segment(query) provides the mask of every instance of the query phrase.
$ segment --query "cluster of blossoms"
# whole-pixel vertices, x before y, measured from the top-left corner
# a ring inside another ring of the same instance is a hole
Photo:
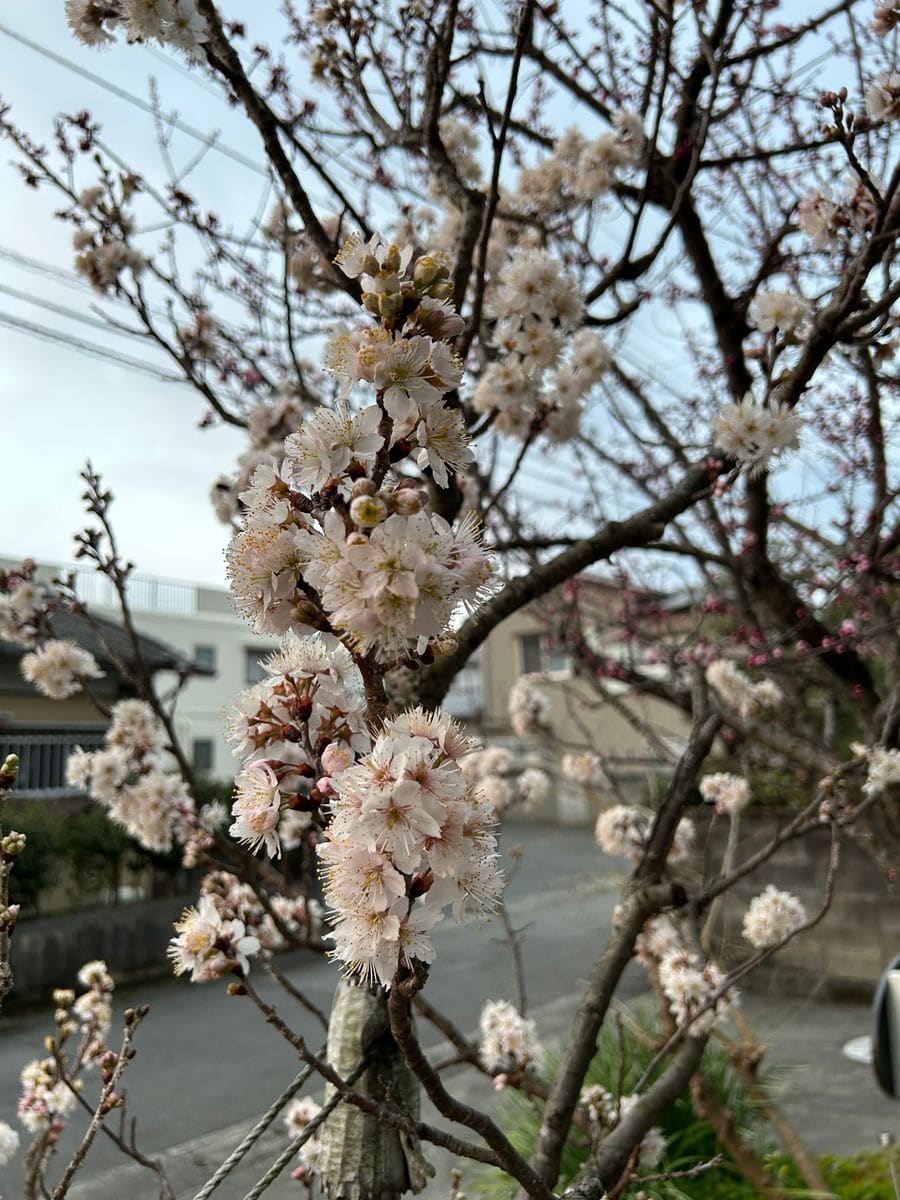
[[[683,946],[682,937],[673,918],[666,913],[648,919],[635,942],[635,957],[649,968],[655,968],[666,955]]]
[[[469,783],[477,786],[480,794],[492,807],[497,817],[502,817],[512,804],[521,804],[525,809],[539,806],[550,794],[551,780],[545,771],[535,767],[529,767],[519,771],[514,765],[511,753],[503,747],[491,746],[469,754],[460,760],[460,767]]]
[[[171,940],[167,950],[176,976],[190,971],[191,982],[209,981],[229,973],[246,974],[249,970],[249,957],[259,953],[260,943],[259,938],[247,934],[242,920],[225,918],[213,894],[201,896],[198,908],[186,908],[181,919],[175,926],[177,936]]]
[[[887,748],[882,746],[877,746],[868,751],[868,767],[866,780],[863,786],[864,795],[868,798],[879,794],[891,785],[900,783],[900,750]]]
[[[480,1037],[479,1050],[481,1062],[487,1070],[493,1073],[519,1071],[531,1067],[540,1068],[544,1060],[544,1049],[538,1038],[536,1025],[534,1020],[523,1018],[512,1003],[501,1001],[485,1001],[479,1023]]]
[[[561,770],[564,776],[574,781],[586,786],[596,785],[602,780],[603,774],[601,761],[597,755],[589,751],[564,754],[561,761]]]
[[[872,29],[875,34],[880,37],[885,37],[900,25],[900,0],[881,0],[876,6],[873,14]]]
[[[29,562],[16,572],[0,572],[0,638],[26,647],[34,647],[37,638],[41,618],[46,609],[46,598],[43,588],[33,579],[33,565]]]
[[[77,1098],[60,1077],[57,1065],[53,1058],[33,1059],[23,1067],[20,1077],[22,1089],[17,1108],[19,1120],[30,1133],[36,1134],[45,1130],[57,1138],[65,1126],[67,1118],[77,1104]]]
[[[703,963],[699,956],[684,949],[676,948],[665,955],[659,962],[658,971],[659,984],[669,1003],[670,1009],[679,1027],[690,1026],[692,1035],[699,1036],[710,1031],[717,1020],[725,1014],[737,997],[734,989],[725,989],[726,976],[713,962]]]
[[[8,1164],[15,1155],[19,1147],[20,1139],[18,1132],[5,1121],[0,1121],[0,1167]]]
[[[482,375],[471,399],[476,411],[497,414],[494,426],[499,432],[523,438],[533,432],[542,432],[556,440],[566,440],[578,433],[582,401],[609,367],[610,355],[604,341],[590,330],[579,330],[566,346],[566,335],[576,330],[582,319],[581,298],[574,281],[566,275],[559,261],[543,250],[522,251],[502,270],[486,305],[486,314],[496,320],[493,339],[500,355]],[[560,364],[564,347],[568,352],[568,362]]]
[[[83,682],[103,677],[104,673],[91,653],[70,640],[53,639],[46,642],[37,649],[23,656],[20,667],[23,678],[48,698],[62,700],[81,692]]]
[[[704,800],[715,805],[715,812],[719,815],[736,816],[750,803],[750,785],[744,777],[726,773],[714,773],[706,776],[700,781],[699,790]]]
[[[292,1100],[286,1108],[283,1117],[283,1123],[291,1138],[295,1139],[304,1133],[307,1127],[320,1113],[322,1107],[311,1098],[302,1097]],[[292,1178],[307,1181],[314,1172],[321,1150],[321,1144],[315,1132],[303,1144],[298,1153],[299,1165],[292,1173]]]
[[[586,1108],[591,1125],[599,1136],[605,1136],[640,1099],[638,1094],[621,1095],[617,1101],[605,1086],[597,1084],[583,1087],[578,1100]],[[650,1127],[637,1149],[637,1167],[651,1169],[659,1163],[665,1153],[666,1141],[659,1127]]]
[[[84,964],[77,974],[78,981],[86,990],[78,996],[71,989],[57,989],[53,996],[56,1007],[57,1034],[60,1042],[81,1030],[81,1045],[79,1049],[79,1066],[90,1066],[98,1062],[106,1051],[106,1041],[112,1017],[111,1000],[115,985],[104,960],[93,960]]]
[[[508,708],[511,726],[515,734],[519,737],[547,728],[550,712],[550,703],[546,695],[536,684],[537,677],[532,675],[522,675],[514,683],[509,694]]]
[[[429,962],[435,957],[428,932],[451,904],[455,918],[461,922],[470,902],[476,912],[488,913],[503,888],[497,869],[493,810],[459,768],[459,760],[474,748],[448,715],[415,709],[387,721],[368,756],[331,778],[333,819],[317,849],[322,862],[325,896],[333,912],[333,953],[351,973],[389,986],[399,964],[410,965],[414,959]]]
[[[254,847],[263,844],[271,855],[299,845],[323,799],[330,793],[330,775],[349,766],[371,744],[366,730],[361,678],[349,652],[333,639],[315,636],[302,639],[292,635],[281,650],[264,662],[265,679],[239,694],[226,714],[227,735],[244,766],[236,781],[237,793],[233,808],[232,836]]]
[[[286,441],[287,455],[279,468],[259,465],[243,498],[248,510],[244,525],[230,542],[228,560],[232,591],[241,610],[264,632],[332,630],[363,655],[371,650],[382,663],[424,651],[445,633],[456,607],[476,602],[491,573],[475,522],[466,518],[455,528],[425,508],[427,497],[415,480],[404,476],[389,484],[387,474],[418,447],[416,464],[439,484],[448,483],[447,469],[470,461],[459,413],[443,403],[443,395],[457,385],[460,371],[445,340],[459,333],[459,319],[445,300],[450,288],[448,270],[441,255],[424,255],[412,262],[411,252],[372,239],[366,246],[351,238],[337,260],[348,277],[361,279],[364,307],[383,320],[376,329],[341,335],[329,349],[332,370],[345,377],[345,392],[362,378],[376,387],[376,403],[354,413],[342,403],[335,411],[321,410]]]
[[[110,818],[147,850],[163,853],[171,849],[173,838],[185,845],[198,838],[203,842],[209,837],[199,824],[188,789],[180,774],[164,770],[163,749],[165,738],[161,725],[149,705],[137,699],[119,701],[113,708],[103,748],[88,753],[78,746],[66,762],[66,779],[71,786],[87,790],[93,799],[106,809]]]
[[[117,283],[122,272],[129,269],[135,276],[143,270],[146,260],[122,239],[98,238],[89,230],[77,230],[73,237],[74,248],[77,252],[74,262],[75,271],[100,292],[106,292]]]
[[[595,829],[595,838],[601,850],[612,857],[624,857],[634,864],[640,862],[648,843],[655,819],[654,811],[643,806],[619,804],[604,810],[598,818]],[[682,817],[676,828],[673,844],[668,857],[670,862],[676,863],[685,859],[693,847],[696,831],[693,823],[688,817]]]
[[[72,1066],[73,1074],[100,1061],[106,1052],[105,1041],[111,1020],[111,1000],[114,984],[104,961],[94,960],[84,964],[77,974],[78,981],[86,990],[76,998],[75,990],[59,989],[54,991],[56,1039],[61,1047],[70,1036],[80,1032],[79,1044]],[[54,1057],[27,1062],[20,1075],[22,1088],[18,1104],[19,1121],[33,1134],[47,1132],[54,1141],[58,1137],[77,1101],[76,1095],[60,1076],[59,1067]]]
[[[534,166],[525,168],[520,172],[515,193],[510,201],[518,208],[547,215],[565,210],[576,204],[589,204],[610,192],[623,173],[640,162],[645,146],[645,135],[640,117],[634,112],[622,109],[612,116],[614,128],[595,139],[588,139],[576,128],[569,129],[557,142],[551,154]]]
[[[282,385],[269,400],[260,402],[251,409],[246,420],[250,444],[238,458],[236,475],[220,476],[211,487],[210,497],[216,514],[221,521],[231,525],[238,520],[243,508],[241,497],[249,488],[257,467],[270,468],[274,476],[279,474],[285,457],[285,438],[295,430],[304,417],[305,408],[292,385]],[[304,364],[304,374],[311,375],[311,364]]]
[[[202,46],[208,40],[206,20],[197,10],[196,0],[116,0],[115,4],[100,0],[66,0],[66,17],[75,37],[87,46],[102,47],[115,41],[115,34],[121,27],[128,41],[156,41],[184,52],[191,60],[201,57]]]
[[[804,926],[807,920],[806,909],[797,897],[770,884],[762,893],[751,901],[743,920],[743,936],[756,950],[775,946]]]
[[[792,334],[796,332],[809,312],[809,303],[792,292],[774,290],[757,293],[751,302],[748,311],[748,321],[762,333],[773,333],[776,329],[786,334]]]
[[[712,425],[715,444],[753,473],[768,469],[770,462],[779,455],[799,446],[800,419],[791,407],[773,400],[763,403],[757,402],[749,392],[741,401],[728,404],[721,409]]]
[[[244,935],[255,937],[263,950],[275,952],[288,948],[288,938],[306,943],[318,940],[321,930],[323,913],[321,904],[314,898],[273,894],[267,896],[268,909],[263,905],[254,889],[229,872],[221,870],[207,872],[201,884],[201,898],[211,897],[223,920],[243,923]]]
[[[718,659],[710,664],[705,673],[707,682],[712,686],[728,707],[736,711],[742,720],[746,720],[778,706],[784,699],[781,689],[770,678],[754,682],[728,659]]]
[[[865,95],[865,103],[868,114],[873,120],[882,120],[891,121],[900,119],[900,71],[893,70],[883,73],[868,86]],[[896,16],[896,9],[893,15]]]
[[[817,249],[827,249],[842,231],[870,231],[878,215],[877,202],[866,184],[855,176],[850,176],[847,181],[842,195],[836,198],[833,194],[816,189],[807,194],[800,202],[797,210],[799,227]]]

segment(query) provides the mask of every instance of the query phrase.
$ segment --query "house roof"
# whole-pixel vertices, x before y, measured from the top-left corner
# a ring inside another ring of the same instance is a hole
[[[53,615],[53,627],[57,637],[70,640],[92,653],[101,665],[115,670],[113,659],[118,658],[131,668],[135,663],[135,655],[131,637],[123,626],[106,618],[94,615],[89,619],[82,614],[61,611]],[[148,635],[139,633],[137,637],[142,660],[151,674],[164,670],[172,670],[194,675],[215,675],[214,669],[197,662],[178,650]],[[26,647],[0,639],[0,660],[15,661],[28,652]]]

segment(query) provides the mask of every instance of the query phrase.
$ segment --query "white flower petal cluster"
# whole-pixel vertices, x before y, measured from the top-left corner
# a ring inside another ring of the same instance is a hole
[[[900,782],[900,750],[887,748],[882,746],[877,746],[868,751],[868,766],[867,777],[863,787],[863,793],[867,798],[881,793],[889,786]]]
[[[478,157],[481,148],[479,138],[471,123],[449,116],[443,116],[439,123],[440,138],[461,182],[467,187],[474,187],[481,184],[483,173]]]
[[[777,402],[758,404],[749,393],[741,401],[728,404],[721,411],[713,423],[713,437],[717,446],[755,473],[767,469],[772,459],[799,446],[800,418],[791,407]]]
[[[223,920],[242,922],[246,936],[255,936],[264,950],[279,951],[290,945],[285,935],[296,942],[305,943],[317,940],[320,934],[323,916],[322,906],[312,897],[308,901],[302,896],[269,894],[267,898],[272,914],[262,904],[253,888],[229,872],[221,870],[207,872],[200,886],[201,897],[210,897]],[[283,934],[274,916],[285,930]]]
[[[199,826],[187,786],[179,773],[166,771],[162,755],[164,732],[152,709],[144,701],[128,699],[118,702],[113,709],[103,748],[89,754],[77,746],[66,762],[66,778],[70,786],[87,790],[93,799],[105,808],[110,818],[146,849],[162,853],[170,850],[174,839],[184,845],[192,838],[209,839],[209,834]]]
[[[0,590],[0,640],[9,641],[29,648],[34,646],[40,617],[46,606],[46,597],[43,589],[27,574],[1,573],[3,586]]]
[[[595,828],[595,838],[600,849],[612,857],[625,857],[635,865],[640,861],[646,848],[655,819],[653,810],[643,806],[618,804],[604,810],[598,818]],[[677,825],[668,861],[673,864],[684,860],[692,850],[696,835],[694,823],[687,817],[682,817]]]
[[[66,0],[66,17],[74,36],[85,45],[96,47],[111,44],[115,39],[115,33],[121,25],[129,41],[156,41],[183,51],[191,60],[200,58],[203,44],[208,40],[206,20],[197,10],[196,0],[120,0],[117,14],[115,6],[95,0]]]
[[[785,700],[781,690],[770,678],[754,682],[729,659],[718,659],[708,666],[705,675],[707,681],[719,695],[727,707],[735,710],[742,719],[749,719],[780,705]]]
[[[517,790],[523,806],[527,809],[539,807],[551,794],[552,784],[550,776],[543,769],[530,767],[522,771],[515,782]]]
[[[543,1063],[545,1052],[538,1038],[536,1024],[533,1020],[523,1018],[513,1004],[503,1000],[495,1001],[489,1000],[484,1003],[479,1022],[480,1039],[479,1050],[480,1058],[485,1068],[492,1073],[522,1070],[532,1067],[539,1069]]]
[[[560,262],[543,249],[518,251],[499,274],[486,306],[486,313],[497,320],[493,339],[501,354],[483,373],[471,400],[476,410],[486,413],[496,411],[495,429],[521,438],[536,429],[559,441],[571,438],[578,430],[582,401],[609,365],[609,353],[601,338],[583,329],[569,342],[570,358],[568,365],[560,365],[566,336],[578,327],[582,318],[581,299],[574,281],[567,276]]]
[[[546,728],[550,713],[550,703],[548,697],[536,684],[540,676],[522,675],[515,682],[510,690],[508,706],[510,721],[513,731],[518,737],[523,737],[529,733]]]
[[[377,405],[371,405],[354,414],[349,411],[346,403],[339,403],[334,411],[321,406],[300,429],[285,440],[285,447],[294,481],[300,489],[309,492],[320,492],[331,479],[341,480],[352,462],[369,469],[374,463],[375,455],[385,441],[378,431],[382,415]],[[343,486],[349,494],[349,480],[343,479]]]
[[[875,6],[871,29],[876,36],[885,37],[900,25],[900,0],[882,0]]]
[[[747,316],[750,323],[762,333],[771,333],[778,329],[786,333],[792,333],[796,331],[808,314],[810,307],[807,301],[793,293],[779,290],[774,290],[767,292],[758,292],[750,303]]]
[[[512,754],[503,746],[488,746],[481,750],[476,750],[461,759],[459,765],[465,779],[470,786],[477,786],[480,796],[489,804],[498,818],[502,817],[514,798],[514,792],[508,777],[512,770]]]
[[[23,656],[20,663],[22,677],[44,695],[52,699],[62,700],[81,692],[83,681],[102,678],[104,674],[92,654],[72,641],[63,639],[55,639],[46,642],[36,650]]]
[[[823,249],[830,245],[837,231],[836,219],[838,207],[831,197],[818,191],[813,191],[803,198],[798,205],[798,225],[817,249]]]
[[[794,895],[770,885],[750,902],[743,921],[743,936],[758,950],[776,945],[802,927],[807,921],[807,913],[801,901]]]
[[[18,1117],[23,1126],[32,1134],[39,1134],[51,1128],[58,1132],[65,1126],[66,1118],[73,1110],[77,1102],[77,1097],[60,1078],[54,1058],[33,1059],[23,1067],[20,1076],[22,1089],[17,1108]]]
[[[648,919],[635,942],[635,956],[647,966],[655,966],[661,959],[674,950],[682,947],[681,935],[672,917],[666,914]]]
[[[260,948],[260,941],[255,936],[247,935],[242,921],[223,917],[212,895],[205,895],[200,898],[198,908],[186,908],[180,921],[175,924],[176,936],[170,940],[167,953],[172,961],[174,973],[180,975],[190,971],[191,982],[208,981],[232,972],[246,974],[249,970],[249,957],[256,955]]]
[[[389,987],[399,963],[411,964],[414,959],[429,962],[435,955],[428,932],[451,904],[454,918],[461,922],[470,903],[476,912],[489,912],[501,892],[491,808],[468,782],[457,761],[474,747],[448,715],[415,709],[387,721],[368,756],[331,778],[333,818],[317,851],[323,863],[325,895],[332,912],[334,952],[350,973]]]
[[[292,1100],[284,1110],[283,1121],[287,1133],[292,1140],[301,1135],[313,1119],[317,1117],[322,1107],[310,1097],[303,1097]],[[302,1146],[297,1154],[302,1169],[300,1173],[294,1172],[293,1177],[305,1179],[314,1171],[321,1152],[321,1144],[318,1133],[314,1133]]]
[[[742,811],[750,802],[750,784],[744,777],[726,773],[713,773],[705,776],[700,782],[699,791],[704,800],[715,805],[715,810],[718,815],[734,816]]]
[[[690,1025],[690,1034],[695,1037],[709,1032],[717,1020],[725,1015],[730,1005],[737,1002],[737,994],[732,987],[718,996],[727,981],[724,973],[712,962],[703,963],[697,955],[683,949],[675,949],[660,960],[658,972],[660,985],[668,1001],[673,1016],[680,1027]]]
[[[587,1109],[589,1121],[603,1134],[615,1127],[640,1098],[637,1094],[621,1095],[618,1100],[602,1085],[588,1085],[582,1088],[579,1098],[580,1102]],[[637,1166],[648,1169],[657,1165],[665,1152],[665,1139],[658,1127],[652,1127],[647,1131],[638,1149]]]
[[[628,110],[621,110],[613,115],[613,129],[592,140],[587,139],[578,129],[571,128],[558,140],[551,154],[533,166],[524,168],[520,173],[515,191],[509,202],[521,209],[546,215],[562,212],[580,203],[588,204],[609,193],[627,170],[640,162],[646,143],[643,124],[638,114]]]
[[[0,1121],[0,1166],[6,1165],[13,1159],[19,1147],[20,1139],[18,1132],[5,1121]]]
[[[561,770],[564,776],[586,786],[595,785],[602,781],[603,775],[601,761],[597,755],[589,751],[565,753],[561,761]]]
[[[134,275],[140,274],[146,264],[144,258],[123,240],[96,239],[87,230],[78,230],[74,236],[74,245],[78,252],[74,260],[74,268],[96,291],[105,292],[116,285],[122,272],[128,269]]]
[[[900,119],[900,71],[890,71],[882,74],[867,87],[865,95],[865,105],[869,116],[874,120],[882,120],[891,121]]]

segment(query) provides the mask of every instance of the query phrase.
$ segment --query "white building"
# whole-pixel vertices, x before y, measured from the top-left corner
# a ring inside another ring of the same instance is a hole
[[[278,648],[279,639],[255,635],[249,624],[235,612],[228,591],[135,572],[129,579],[129,602],[136,630],[180,651],[185,657],[212,669],[214,675],[191,677],[181,691],[176,710],[176,726],[182,745],[196,767],[215,779],[230,780],[235,772],[235,761],[224,739],[222,709],[238,692],[261,677],[260,661]],[[77,593],[91,611],[115,621],[122,620],[111,581],[86,566],[71,567],[75,572]],[[156,677],[156,686],[164,695],[178,680],[174,673],[159,672]],[[41,564],[38,577],[48,579],[65,573],[69,569],[61,565]],[[9,569],[19,565],[15,560],[0,557],[0,566]],[[47,701],[49,719],[53,720],[53,701]]]

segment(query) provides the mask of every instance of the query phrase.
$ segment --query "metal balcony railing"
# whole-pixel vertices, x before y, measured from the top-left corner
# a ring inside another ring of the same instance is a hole
[[[79,746],[88,751],[93,751],[103,744],[105,728],[96,724],[40,729],[0,727],[0,762],[11,753],[19,756],[19,771],[14,794],[17,799],[47,799],[75,794],[79,791],[65,782],[65,764],[70,754]]]

